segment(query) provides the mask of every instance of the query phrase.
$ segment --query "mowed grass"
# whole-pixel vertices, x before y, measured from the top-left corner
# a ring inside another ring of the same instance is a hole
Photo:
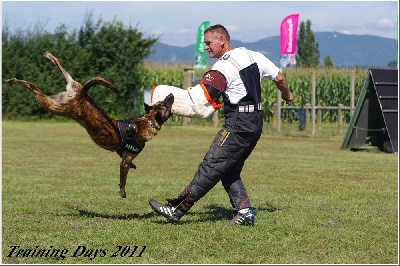
[[[394,154],[340,150],[343,134],[333,134],[332,125],[326,125],[313,136],[286,125],[279,135],[267,126],[254,152],[247,161],[242,176],[256,213],[256,224],[252,227],[226,225],[232,215],[229,199],[220,183],[194,206],[179,225],[167,224],[164,218],[154,214],[148,204],[149,197],[162,201],[178,195],[190,181],[218,129],[212,127],[164,125],[158,135],[148,143],[143,151],[135,160],[137,170],[131,169],[127,182],[127,199],[121,199],[118,192],[119,176],[119,158],[117,154],[101,149],[93,143],[83,128],[74,122],[59,123],[43,122],[2,122],[2,263],[79,264],[217,264],[398,264],[398,155]],[[45,249],[47,253],[36,256],[39,249]]]

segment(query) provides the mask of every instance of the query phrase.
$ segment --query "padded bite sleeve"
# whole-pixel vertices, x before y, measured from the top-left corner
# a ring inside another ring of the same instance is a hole
[[[189,117],[206,118],[210,116],[214,111],[220,107],[211,104],[207,98],[206,93],[207,91],[204,85],[199,84],[193,87],[190,87],[186,90],[178,88],[173,86],[163,85],[159,85],[154,87],[152,92],[151,101],[153,103],[164,100],[166,96],[172,93],[174,96],[174,102],[171,110],[173,114]]]

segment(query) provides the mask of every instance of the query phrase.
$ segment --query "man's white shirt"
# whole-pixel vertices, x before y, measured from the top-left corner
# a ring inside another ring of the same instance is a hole
[[[239,74],[239,70],[246,68],[254,62],[256,62],[258,66],[260,73],[260,78],[265,77],[272,80],[279,74],[280,69],[261,53],[253,51],[240,47],[233,50],[227,52],[216,62],[212,68],[213,70],[217,70],[225,76],[227,83],[227,87],[225,93],[232,104],[237,104],[247,94],[246,89],[241,79]],[[233,63],[232,60],[233,59],[237,64]],[[249,53],[251,57],[247,54]]]

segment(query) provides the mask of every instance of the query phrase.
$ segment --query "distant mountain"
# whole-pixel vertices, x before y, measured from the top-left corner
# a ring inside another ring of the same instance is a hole
[[[336,67],[348,67],[352,66],[367,67],[387,67],[389,62],[397,59],[398,47],[397,40],[368,35],[349,35],[333,32],[320,32],[314,34],[316,42],[319,44],[320,56],[320,65],[323,65],[324,58],[329,55]],[[165,64],[192,64],[194,59],[195,44],[184,47],[171,46],[158,42],[153,46],[153,53],[147,58],[146,62],[154,64],[156,63]],[[258,41],[250,43],[246,43],[232,39],[231,44],[235,47],[239,47],[243,46],[252,50],[261,52],[279,67],[280,54],[279,50],[280,40],[279,36],[275,36],[262,39]],[[211,65],[216,61],[207,57],[207,63]]]

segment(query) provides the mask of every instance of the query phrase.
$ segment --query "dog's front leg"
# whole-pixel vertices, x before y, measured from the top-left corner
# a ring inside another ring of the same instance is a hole
[[[119,192],[122,198],[126,198],[125,186],[126,184],[127,177],[130,167],[130,165],[132,161],[137,155],[138,154],[132,154],[128,152],[124,152],[123,155],[122,160],[120,164],[120,182],[119,187],[120,185],[120,190]]]

